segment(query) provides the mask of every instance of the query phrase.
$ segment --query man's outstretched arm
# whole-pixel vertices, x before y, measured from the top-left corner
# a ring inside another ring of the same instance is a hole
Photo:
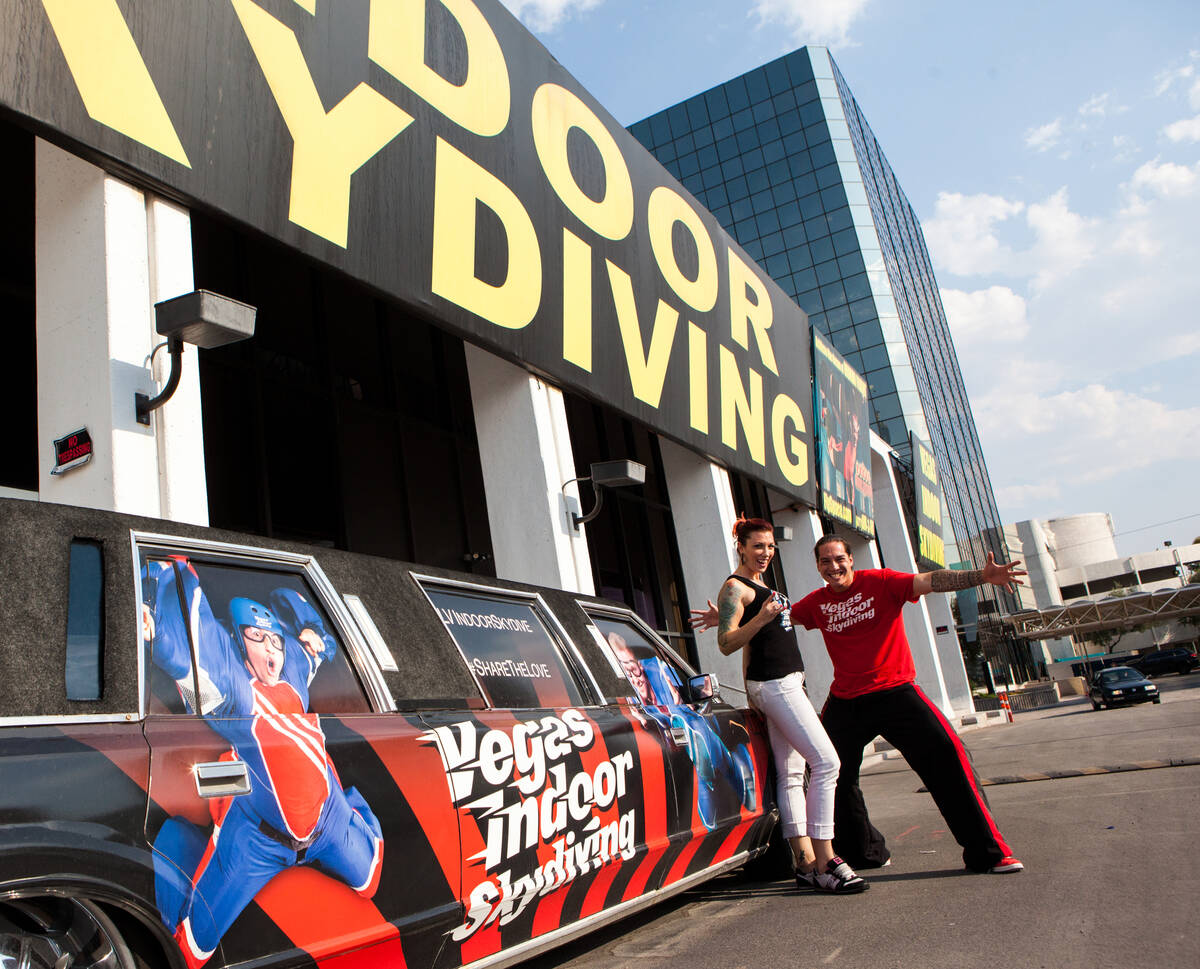
[[[914,595],[925,595],[931,592],[950,592],[988,584],[1004,587],[1014,591],[1014,586],[1024,584],[1019,577],[1028,575],[1025,571],[1020,569],[1021,561],[1017,560],[1010,563],[1000,564],[995,562],[993,554],[989,551],[987,563],[983,569],[973,570],[955,570],[943,569],[914,575],[913,586]]]

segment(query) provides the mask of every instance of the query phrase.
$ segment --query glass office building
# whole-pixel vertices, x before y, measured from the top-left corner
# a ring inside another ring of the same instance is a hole
[[[1000,561],[1007,557],[994,496],[923,235],[917,218],[839,70],[824,47],[805,47],[634,124],[629,130],[700,200],[809,315],[810,320],[869,382],[873,429],[895,449],[902,462],[911,463],[909,431],[930,442],[937,456],[953,534],[946,535],[948,557],[981,567],[990,549]]]

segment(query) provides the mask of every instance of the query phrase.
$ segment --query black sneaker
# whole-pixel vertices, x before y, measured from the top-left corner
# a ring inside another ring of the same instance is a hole
[[[855,873],[853,869],[840,858],[835,856],[827,865],[825,872],[813,872],[813,881],[815,889],[822,892],[840,894],[854,894],[864,892],[869,888],[869,884],[862,878]]]

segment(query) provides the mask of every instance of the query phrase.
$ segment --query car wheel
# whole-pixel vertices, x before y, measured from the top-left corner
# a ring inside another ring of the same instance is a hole
[[[1159,696],[1155,696],[1151,702],[1154,704],[1160,704],[1161,702],[1161,697]]]
[[[1093,710],[1099,710],[1102,708],[1102,704],[1092,699],[1092,704]]]
[[[144,963],[137,962],[109,917],[95,904],[83,899],[57,898],[10,899],[0,904],[0,964],[32,969],[57,969],[64,966],[94,969],[135,969]]]

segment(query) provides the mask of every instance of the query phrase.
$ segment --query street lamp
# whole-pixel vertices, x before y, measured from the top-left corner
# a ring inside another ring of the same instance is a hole
[[[151,412],[165,404],[177,390],[182,371],[181,356],[185,342],[207,350],[254,336],[256,307],[204,290],[197,291],[155,304],[156,329],[158,334],[167,337],[166,345],[171,358],[171,367],[167,381],[160,393],[152,398],[142,393],[135,393],[136,420],[140,424],[149,426]]]
[[[642,463],[626,459],[591,463],[589,470],[589,476],[571,479],[562,486],[562,491],[572,482],[589,481],[592,485],[597,503],[587,515],[581,516],[574,512],[571,513],[572,526],[577,532],[581,525],[594,519],[600,512],[603,504],[604,488],[644,484],[646,469]]]

